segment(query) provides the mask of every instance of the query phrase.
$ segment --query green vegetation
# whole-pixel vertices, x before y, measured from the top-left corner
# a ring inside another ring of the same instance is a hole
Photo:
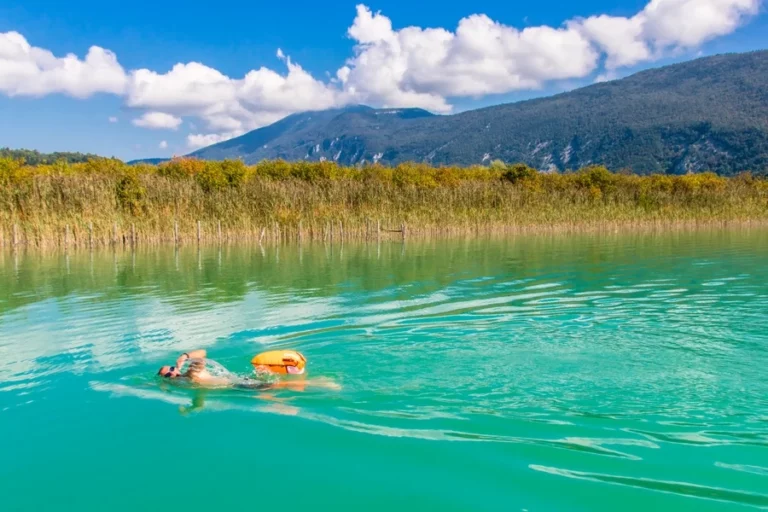
[[[97,159],[102,158],[97,155],[91,154],[85,154],[77,152],[57,152],[46,154],[35,150],[23,149],[11,149],[6,147],[0,149],[0,159],[8,159],[21,160],[30,165],[51,164],[62,161],[69,163],[83,163],[93,159]]]
[[[238,160],[215,162],[179,158],[159,165],[128,165],[110,158],[72,164],[64,162],[33,166],[8,158],[0,160],[0,234],[5,245],[15,241],[37,246],[124,243],[154,243],[174,241],[176,229],[182,241],[195,241],[200,220],[201,236],[206,242],[221,239],[296,240],[376,237],[376,225],[380,225],[385,234],[406,222],[408,235],[602,227],[624,225],[654,225],[730,221],[768,221],[768,181],[746,173],[729,179],[710,173],[680,176],[615,174],[598,165],[567,174],[543,174],[523,164],[508,165],[496,160],[490,167],[437,167],[407,163],[392,167],[379,166],[347,167],[328,162],[303,162],[265,161],[251,167]]]

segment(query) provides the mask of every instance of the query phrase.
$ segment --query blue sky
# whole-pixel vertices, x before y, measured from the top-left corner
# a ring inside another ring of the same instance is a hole
[[[196,1],[151,2],[138,0],[121,5],[100,1],[4,0],[0,12],[0,146],[91,152],[127,159],[188,153],[196,146],[242,133],[296,111],[363,102],[375,106],[419,106],[442,114],[559,92],[592,83],[597,79],[626,76],[637,70],[710,54],[768,48],[768,18],[761,0],[590,0],[579,2],[540,0],[534,2],[370,1],[358,8],[358,2],[225,2],[219,7]],[[92,62],[85,60],[91,46],[100,47]],[[74,60],[62,60],[69,53]]]

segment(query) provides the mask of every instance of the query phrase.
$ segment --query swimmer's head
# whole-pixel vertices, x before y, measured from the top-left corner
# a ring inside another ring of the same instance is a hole
[[[158,370],[158,375],[167,378],[175,378],[181,376],[181,373],[177,367],[173,366],[163,366]]]

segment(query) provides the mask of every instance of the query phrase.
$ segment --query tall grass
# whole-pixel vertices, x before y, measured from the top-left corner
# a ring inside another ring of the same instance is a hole
[[[254,239],[265,241],[380,237],[406,226],[407,236],[484,231],[579,229],[609,226],[656,225],[725,222],[763,222],[768,220],[768,181],[745,174],[728,179],[709,173],[683,176],[614,174],[603,167],[591,167],[564,174],[545,174],[520,164],[508,166],[496,161],[491,167],[433,167],[421,164],[403,164],[396,167],[346,167],[331,163],[267,161],[249,167],[238,161],[209,162],[180,158],[157,166],[143,165],[129,166],[117,160],[101,159],[83,163],[28,166],[19,161],[0,158],[0,244],[63,245],[73,246],[134,243],[196,242],[199,222],[201,241]]]

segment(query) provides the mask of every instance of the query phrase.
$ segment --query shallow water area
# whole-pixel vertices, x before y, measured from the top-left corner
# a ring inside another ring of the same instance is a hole
[[[768,510],[768,230],[755,228],[644,233],[515,236],[507,238],[322,245],[191,247],[60,253],[0,252],[0,477],[3,510],[142,510],[153,506],[202,510],[271,506],[348,510]],[[158,367],[197,347],[235,374],[248,375],[253,354],[284,347],[305,353],[310,377],[339,382],[341,390],[309,387],[265,392],[173,386],[154,377]]]

